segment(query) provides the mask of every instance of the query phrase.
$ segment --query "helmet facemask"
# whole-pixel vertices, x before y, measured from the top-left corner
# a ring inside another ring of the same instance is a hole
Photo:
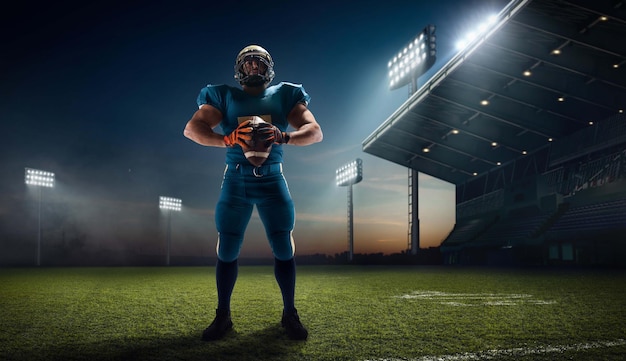
[[[237,57],[235,67],[235,78],[242,85],[253,87],[267,85],[274,79],[273,61],[269,53],[260,46],[253,45],[245,48],[241,51]],[[253,74],[255,65],[257,66],[258,72]]]

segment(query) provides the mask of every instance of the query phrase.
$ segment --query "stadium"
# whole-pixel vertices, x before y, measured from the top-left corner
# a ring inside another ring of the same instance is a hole
[[[505,264],[528,265],[625,265],[626,249],[623,240],[626,230],[626,74],[626,43],[620,40],[626,30],[623,2],[551,1],[512,1],[487,27],[483,27],[459,53],[410,96],[406,102],[362,143],[365,152],[454,184],[456,188],[456,225],[440,247],[444,264],[501,265]]]
[[[409,234],[406,254],[383,256],[356,255],[353,264],[328,264],[325,254],[299,257],[296,303],[302,320],[311,334],[306,342],[289,340],[280,324],[282,301],[272,266],[265,264],[242,264],[233,296],[233,331],[217,342],[202,342],[201,335],[213,316],[216,296],[213,260],[200,252],[186,258],[170,253],[172,238],[171,213],[181,211],[182,200],[174,197],[159,197],[159,210],[147,200],[142,206],[150,221],[142,228],[143,236],[157,244],[163,237],[153,224],[160,219],[166,227],[166,247],[155,254],[138,252],[120,260],[106,249],[97,253],[80,253],[80,242],[73,244],[68,230],[66,252],[41,252],[41,187],[54,187],[55,173],[26,168],[26,181],[38,191],[39,232],[35,268],[30,232],[18,248],[3,248],[3,257],[22,250],[27,261],[5,262],[0,269],[0,360],[245,360],[318,361],[623,360],[626,353],[626,153],[626,3],[622,0],[512,0],[500,13],[459,47],[458,53],[420,84],[412,71],[400,86],[394,69],[389,88],[409,86],[409,98],[356,147],[366,153],[408,169]],[[423,173],[456,186],[456,224],[438,248],[420,248],[417,173]],[[434,29],[427,25],[424,34],[434,36]],[[23,210],[18,217],[31,220]],[[102,229],[115,227],[104,221]]]

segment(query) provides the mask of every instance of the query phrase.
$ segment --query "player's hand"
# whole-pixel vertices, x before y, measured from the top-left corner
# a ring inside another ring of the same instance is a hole
[[[238,144],[241,146],[245,146],[247,141],[252,140],[252,135],[253,129],[251,123],[250,125],[250,120],[246,120],[239,124],[237,128],[228,135],[224,135],[224,141],[227,147],[232,147]]]
[[[287,139],[286,132],[282,132],[279,128],[269,123],[261,123],[258,130],[261,135],[262,133],[262,140],[268,143],[282,144],[287,143]]]

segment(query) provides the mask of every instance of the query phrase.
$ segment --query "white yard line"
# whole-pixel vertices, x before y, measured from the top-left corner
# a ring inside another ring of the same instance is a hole
[[[435,291],[413,291],[412,293],[399,296],[395,296],[395,298],[414,300],[435,301],[443,305],[456,306],[478,306],[482,305],[495,306],[512,306],[525,304],[546,305],[557,303],[555,301],[551,301],[536,299],[533,295],[527,294],[504,294],[482,293],[451,293]]]
[[[425,356],[417,358],[382,358],[368,359],[364,361],[465,361],[488,360],[503,357],[507,357],[512,358],[533,355],[541,355],[553,353],[561,353],[569,351],[583,351],[591,349],[606,348],[626,345],[626,340],[621,339],[610,341],[598,341],[567,345],[548,345],[533,347],[525,347],[506,349],[500,349],[488,350],[471,353],[462,353],[449,355],[429,356]]]

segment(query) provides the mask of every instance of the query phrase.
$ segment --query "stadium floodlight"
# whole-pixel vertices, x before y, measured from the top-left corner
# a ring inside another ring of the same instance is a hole
[[[363,177],[362,174],[362,160],[357,158],[357,159],[343,166],[336,170],[336,180],[337,186],[346,186],[350,185],[355,184],[361,181]]]
[[[36,255],[36,265],[41,266],[41,240],[42,236],[41,225],[41,214],[42,192],[42,188],[50,188],[54,187],[55,179],[55,174],[51,172],[29,168],[25,168],[25,184],[32,186],[36,186],[38,189],[38,231]]]
[[[166,245],[166,265],[169,266],[170,264],[171,238],[171,211],[180,212],[182,209],[182,200],[177,198],[159,196],[159,209],[167,211],[168,220],[167,222]]]
[[[354,239],[353,238],[353,197],[352,186],[358,183],[363,179],[362,166],[362,160],[358,158],[357,159],[343,166],[336,170],[336,182],[337,186],[348,186],[348,261],[351,262],[353,258]]]
[[[31,185],[50,188],[54,187],[55,174],[51,172],[44,171],[30,168],[25,168],[25,182],[27,185]]]
[[[409,96],[412,96],[417,90],[418,86],[417,81],[418,77],[426,73],[435,64],[437,51],[435,31],[436,27],[429,23],[416,37],[403,47],[401,51],[388,62],[389,88],[391,90],[397,89],[405,85],[409,84]],[[411,251],[414,255],[419,247],[419,221],[413,222],[412,216],[418,214],[418,203],[416,200],[419,194],[418,185],[418,172],[410,167],[408,179],[409,187],[409,206],[411,211],[409,214],[409,242]],[[424,148],[422,152],[426,153],[430,151],[430,148]]]
[[[394,90],[408,84],[414,84],[417,78],[425,73],[434,63],[436,59],[436,38],[435,33],[436,27],[433,25],[427,25],[422,31],[402,48],[388,63],[389,89]]]
[[[160,196],[159,201],[159,208],[164,210],[181,211],[182,207],[182,200],[180,199],[168,197]]]
[[[479,24],[474,30],[470,31],[461,39],[456,43],[456,47],[459,51],[464,49],[471,43],[481,36],[489,32],[498,19],[498,16],[494,14],[489,16],[484,22]]]

